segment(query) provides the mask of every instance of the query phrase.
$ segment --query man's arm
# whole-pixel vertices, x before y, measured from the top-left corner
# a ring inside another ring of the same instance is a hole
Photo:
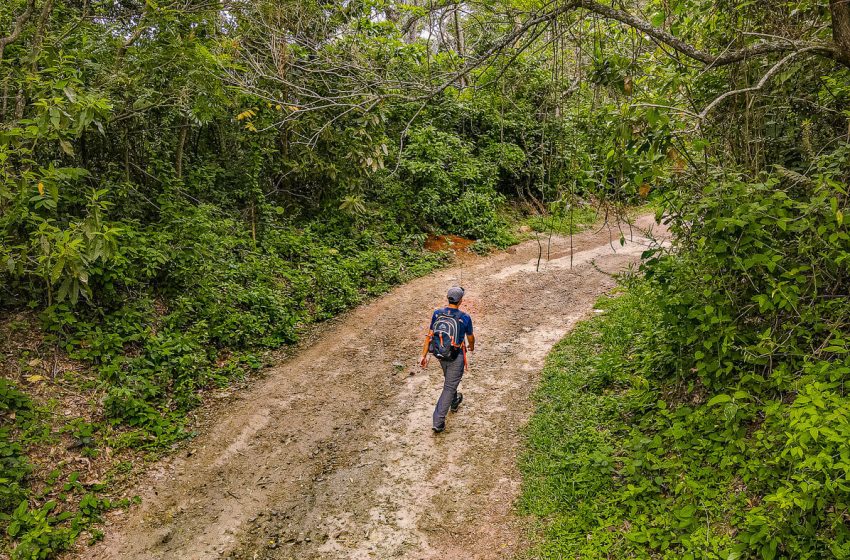
[[[436,309],[432,315],[431,321],[429,325],[429,330],[424,342],[419,362],[419,365],[423,368],[427,367],[428,360],[427,355],[430,348],[430,343],[433,336],[433,329],[435,318],[436,320],[437,312]]]
[[[427,355],[429,350],[430,342],[433,336],[433,330],[429,330],[428,334],[425,339],[423,345],[421,356],[419,361],[419,365],[423,368],[427,367]]]
[[[466,338],[467,338],[467,349],[470,351],[474,351],[475,339],[474,335],[472,334],[468,334]]]

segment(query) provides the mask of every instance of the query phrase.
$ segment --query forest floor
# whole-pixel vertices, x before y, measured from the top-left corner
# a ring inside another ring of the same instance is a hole
[[[650,216],[641,216],[633,227],[610,225],[576,234],[571,241],[568,237],[541,237],[542,258],[537,271],[539,244],[534,239],[488,257],[464,256],[454,266],[411,282],[326,324],[300,351],[273,368],[251,388],[209,414],[200,435],[179,452],[151,466],[131,489],[143,502],[129,511],[109,512],[104,542],[77,552],[82,559],[299,559],[434,558],[505,559],[523,551],[529,532],[512,510],[521,482],[516,459],[522,451],[522,430],[533,409],[530,398],[548,350],[582,318],[592,313],[595,300],[617,284],[612,276],[636,262],[649,243],[644,231],[655,224]],[[433,359],[426,371],[415,366],[432,310],[443,305],[446,288],[461,283],[467,292],[463,308],[473,316],[477,345],[460,389],[466,397],[458,412],[449,416],[446,431],[436,436],[431,433],[431,412],[443,384],[439,365]]]

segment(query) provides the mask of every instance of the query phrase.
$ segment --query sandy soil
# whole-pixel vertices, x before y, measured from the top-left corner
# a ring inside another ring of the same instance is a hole
[[[465,263],[411,282],[350,313],[325,330],[302,351],[274,368],[268,376],[233,402],[186,450],[151,467],[135,489],[144,502],[129,512],[111,516],[105,541],[80,553],[80,557],[102,559],[428,559],[432,558],[505,559],[522,550],[525,531],[512,509],[521,482],[515,459],[521,451],[521,430],[533,409],[529,398],[549,348],[592,310],[595,299],[616,285],[611,275],[635,263],[650,241],[624,225],[627,242],[621,247],[616,227],[590,231],[574,236],[572,258],[569,238],[542,239],[543,261],[537,271],[538,243],[534,239],[497,255],[466,259]],[[414,366],[433,308],[443,305],[445,290],[456,283],[468,290],[463,306],[473,317],[478,345],[460,389],[466,397],[458,413],[450,415],[445,433],[431,434],[431,413],[443,380],[438,364],[432,362],[426,371]],[[636,226],[649,229],[653,220],[642,216]]]

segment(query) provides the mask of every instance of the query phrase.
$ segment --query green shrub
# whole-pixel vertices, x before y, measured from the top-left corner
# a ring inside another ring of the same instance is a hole
[[[12,513],[6,531],[7,535],[17,543],[11,553],[12,560],[41,560],[51,558],[71,547],[82,532],[94,521],[101,521],[101,514],[117,505],[126,505],[126,501],[119,504],[113,504],[110,500],[96,497],[93,493],[85,492],[75,472],[65,487],[65,491],[72,494],[76,492],[82,494],[74,509],[66,509],[54,514],[54,510],[59,509],[57,501],[51,500],[38,507],[31,507],[27,501],[22,501]],[[101,534],[95,530],[94,535]]]
[[[0,427],[0,521],[25,498],[27,494],[25,480],[31,470],[31,466],[22,446],[12,434],[12,429],[5,427]],[[8,415],[14,415],[15,419],[12,424],[19,428],[25,423],[32,410],[32,403],[28,397],[7,380],[0,378],[0,413],[4,418]]]
[[[523,507],[547,520],[537,557],[762,558],[846,558],[850,553],[850,529],[847,525],[850,461],[850,348],[846,334],[850,310],[845,294],[850,284],[850,238],[844,225],[846,149],[819,161],[819,170],[811,181],[788,181],[786,177],[766,177],[756,183],[722,176],[686,201],[673,199],[665,212],[675,236],[673,251],[653,254],[645,266],[646,280],[634,283],[627,295],[606,305],[608,312],[579,327],[553,353],[544,372],[537,413],[529,426],[529,450],[523,464],[526,480]]]
[[[499,168],[497,164],[489,159],[490,151],[481,156],[473,154],[473,145],[455,134],[438,130],[432,126],[424,126],[412,131],[401,162],[401,182],[393,189],[391,185],[387,192],[398,192],[404,190],[408,193],[405,197],[413,210],[412,220],[444,232],[487,241],[499,245],[506,245],[511,241],[507,235],[507,225],[499,214],[498,209],[505,201],[505,197],[496,191]]]
[[[109,500],[97,497],[94,493],[102,490],[103,485],[92,485],[88,491],[79,481],[79,473],[72,473],[60,488],[55,500],[45,500],[45,495],[52,492],[60,476],[58,468],[47,477],[45,491],[39,494],[33,493],[27,486],[27,478],[35,469],[27,458],[25,445],[38,442],[44,429],[38,410],[30,398],[16,388],[7,380],[0,378],[0,413],[6,418],[13,418],[8,427],[0,428],[0,527],[11,544],[11,559],[29,560],[50,558],[70,547],[81,533],[92,521],[99,520],[100,513],[114,506]],[[94,444],[95,425],[77,419],[67,425],[67,431],[72,433],[86,449]],[[81,496],[77,503],[71,499],[75,496]]]
[[[182,413],[197,404],[199,391],[225,382],[261,364],[250,352],[294,342],[303,326],[329,318],[405,280],[424,273],[439,265],[446,256],[426,254],[421,248],[422,240],[386,217],[366,228],[341,215],[297,228],[288,224],[268,223],[256,244],[250,231],[212,206],[170,206],[161,226],[144,233],[128,226],[127,240],[141,247],[122,246],[119,257],[94,271],[90,279],[99,306],[74,306],[69,300],[53,304],[42,313],[44,326],[72,357],[94,364],[103,385],[103,411],[114,425],[132,429],[130,435],[120,437],[122,444],[148,449],[165,448],[184,436]]]
[[[61,518],[51,518],[49,514],[58,504],[54,501],[50,501],[40,508],[30,510],[28,502],[22,501],[19,506],[13,513],[7,529],[8,536],[17,540],[17,544],[11,555],[13,560],[40,560],[49,558],[71,546],[76,538],[74,530],[69,527],[57,527],[55,522],[67,519],[71,514],[61,515]]]

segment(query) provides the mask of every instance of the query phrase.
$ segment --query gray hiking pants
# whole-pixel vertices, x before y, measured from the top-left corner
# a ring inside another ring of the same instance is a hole
[[[450,409],[450,407],[457,394],[457,390],[462,378],[464,371],[464,359],[462,351],[455,360],[438,360],[444,373],[444,387],[435,408],[433,415],[433,426],[437,428],[444,426],[446,417]]]

